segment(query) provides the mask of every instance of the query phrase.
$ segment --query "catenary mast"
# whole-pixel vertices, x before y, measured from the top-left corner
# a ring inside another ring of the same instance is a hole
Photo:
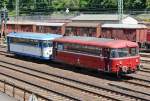
[[[119,22],[120,24],[123,18],[123,0],[118,0],[118,16]]]

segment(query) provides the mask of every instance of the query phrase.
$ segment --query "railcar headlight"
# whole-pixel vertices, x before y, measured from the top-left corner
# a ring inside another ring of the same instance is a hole
[[[123,72],[127,72],[128,71],[128,67],[127,66],[123,66],[122,69]]]
[[[138,62],[138,59],[136,59],[136,62]]]

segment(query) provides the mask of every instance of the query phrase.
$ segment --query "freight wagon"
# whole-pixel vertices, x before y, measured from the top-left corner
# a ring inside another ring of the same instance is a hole
[[[139,44],[140,48],[145,48],[145,43],[147,43],[147,27],[145,25],[135,24],[103,24],[102,26],[102,30],[101,37],[106,38],[119,39],[123,40],[127,40],[131,41],[136,42]]]
[[[19,32],[33,32],[46,33],[50,33],[59,34],[67,36],[86,36],[104,38],[121,39],[136,42],[139,44],[140,48],[150,48],[150,36],[148,31],[147,33],[147,28],[145,25],[139,24],[105,24],[101,25],[100,23],[85,23],[77,22],[59,23],[54,23],[36,22],[8,22],[7,27],[7,32],[10,32],[14,31]]]

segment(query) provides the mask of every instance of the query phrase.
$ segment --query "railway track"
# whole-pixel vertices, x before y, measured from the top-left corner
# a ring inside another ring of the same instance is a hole
[[[150,53],[146,53],[142,52],[140,54],[141,57],[150,57]]]
[[[125,83],[132,84],[138,86],[147,88],[150,87],[150,83],[148,82],[143,81],[135,79],[130,79],[132,80],[124,80]]]
[[[59,91],[59,93],[62,92],[61,94],[56,94],[58,95],[61,100],[65,98],[66,101],[66,99],[73,100],[85,100],[85,99],[90,101],[94,99],[95,97],[95,100],[94,101],[102,99],[105,100],[116,100],[120,101],[131,100],[148,100],[150,96],[147,93],[145,94],[142,92],[137,91],[130,88],[127,89],[127,84],[123,84],[124,86],[123,88],[120,84],[120,83],[109,82],[107,80],[103,80],[99,78],[99,80],[91,80],[93,81],[83,79],[79,78],[77,79],[74,75],[74,78],[67,77],[71,75],[69,73],[66,78],[64,74],[63,76],[59,74],[59,76],[56,72],[54,73],[42,70],[39,69],[32,66],[25,66],[15,63],[10,62],[8,58],[8,60],[3,58],[3,62],[1,59],[0,64],[1,64],[0,67],[4,68],[0,70],[1,75],[5,76],[5,79],[8,78],[17,80],[19,82],[25,83],[35,87],[38,87],[45,90],[45,89],[50,92],[57,93],[58,90],[51,88],[47,87],[46,85],[44,86],[37,81],[40,81],[45,82],[49,84],[49,83],[55,87],[57,86],[55,85],[59,85],[58,87],[62,86],[67,89],[67,87],[73,92],[79,92],[78,95],[70,93],[65,93],[67,92],[65,89],[65,92],[61,91]],[[24,78],[22,78],[26,76],[30,76],[26,78],[32,78],[39,79],[35,81],[32,79],[33,80],[32,82],[30,80],[30,82]],[[16,74],[17,75],[25,75],[21,78],[17,78]],[[87,99],[86,95],[90,96],[91,97]],[[72,95],[73,98],[70,98],[70,94]],[[61,98],[60,98],[62,95],[66,95]],[[14,71],[16,75],[13,74]],[[37,83],[32,83],[34,81]],[[143,85],[145,84],[141,85],[139,86],[145,86]],[[56,99],[52,99],[50,100],[54,100]],[[8,74],[11,73],[12,71],[12,74]],[[134,83],[136,84],[135,80]],[[35,65],[36,66],[40,64]],[[134,80],[130,81],[133,82],[133,81]],[[45,67],[44,65],[43,68]],[[6,71],[4,72],[1,71]],[[86,98],[83,97],[85,96]]]
[[[0,50],[0,55],[3,55],[8,56],[13,54],[9,54],[5,51],[7,50]]]
[[[141,58],[141,62],[144,63],[150,64],[150,58],[149,60],[150,56],[150,53],[142,53],[140,54]]]
[[[55,77],[56,78],[52,77],[54,78],[50,77],[47,76],[49,75],[38,74],[37,72],[37,74],[33,71],[28,72],[30,71],[26,69],[21,70],[20,68],[20,70],[16,68],[15,67],[17,66],[13,67],[12,69],[12,66],[9,67],[5,65],[9,65],[1,62],[0,61],[1,65],[0,66],[3,67],[8,68],[12,70],[19,71],[19,72],[34,76],[38,78],[46,79],[46,80],[59,84],[64,85],[71,88],[77,89],[83,92],[87,92],[92,94],[93,95],[97,96],[104,97],[103,99],[106,99],[104,98],[111,100],[119,100],[117,101],[123,100],[121,101],[125,100],[129,100],[129,98],[125,98],[127,97],[125,95],[123,99],[123,96],[123,95],[115,94],[115,92],[113,92],[113,93],[108,90],[104,90],[102,87],[101,89],[96,87],[89,86],[78,82],[79,83],[75,82],[71,81],[71,82],[67,80],[66,82],[64,79],[59,79]],[[90,101],[94,98],[91,99],[88,98],[89,101]],[[80,99],[78,100],[84,100],[82,99],[84,98]],[[121,96],[122,98],[120,98]],[[94,101],[96,101],[95,99]]]
[[[12,76],[7,76],[3,74],[0,73],[0,77],[1,77],[0,79],[1,81],[6,80],[4,81],[6,85],[7,84],[13,84],[11,85],[15,88],[22,88],[24,93],[24,91],[32,92],[28,94],[31,94],[29,95],[33,94],[38,95],[38,97],[45,99],[44,101],[46,100],[47,101],[58,101],[63,100],[61,101],[66,100],[67,100],[67,98],[62,96],[61,95],[51,91],[41,89],[41,88],[27,83],[16,79],[11,77]],[[16,96],[12,95],[14,97],[19,101],[28,101],[29,97],[30,96],[26,96],[25,99],[26,100],[23,100],[23,96],[20,92],[18,93],[15,91],[17,94],[14,95]],[[12,90],[7,88],[8,91],[5,90],[5,92],[10,93],[14,91]],[[2,85],[0,85],[0,86],[2,89]],[[37,100],[42,101],[44,100],[40,100],[39,99]],[[19,98],[16,98],[17,95]],[[11,97],[11,94],[7,94],[10,95]],[[70,99],[69,99],[70,101],[72,100]],[[74,101],[73,99],[72,101]]]

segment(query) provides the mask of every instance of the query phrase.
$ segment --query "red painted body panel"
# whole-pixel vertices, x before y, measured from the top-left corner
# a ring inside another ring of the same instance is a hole
[[[111,66],[112,66],[111,70],[112,72],[116,72],[119,71],[119,68],[125,66],[129,68],[130,68],[131,71],[136,71],[137,70],[137,66],[140,65],[140,56],[133,56],[135,57],[130,57],[120,58],[112,59],[111,62]]]
[[[104,64],[105,66],[103,59],[99,58],[101,57],[95,56],[91,56],[79,54],[71,53],[70,52],[58,51],[56,56],[55,57],[56,60],[61,61],[68,64],[75,65],[83,67],[92,68],[98,69],[98,68],[103,70],[104,68]]]
[[[57,51],[57,55],[55,57],[56,60],[69,64],[78,66],[83,67],[89,68],[96,69],[109,72],[116,73],[120,71],[118,70],[122,68],[122,66],[126,66],[133,72],[137,70],[137,67],[140,63],[140,57],[138,56],[132,57],[118,58],[114,59],[110,59],[110,62],[109,60],[108,65],[105,64],[106,62],[105,58],[98,56],[86,55],[75,53],[64,51]],[[108,66],[110,71],[108,71],[106,69]]]

